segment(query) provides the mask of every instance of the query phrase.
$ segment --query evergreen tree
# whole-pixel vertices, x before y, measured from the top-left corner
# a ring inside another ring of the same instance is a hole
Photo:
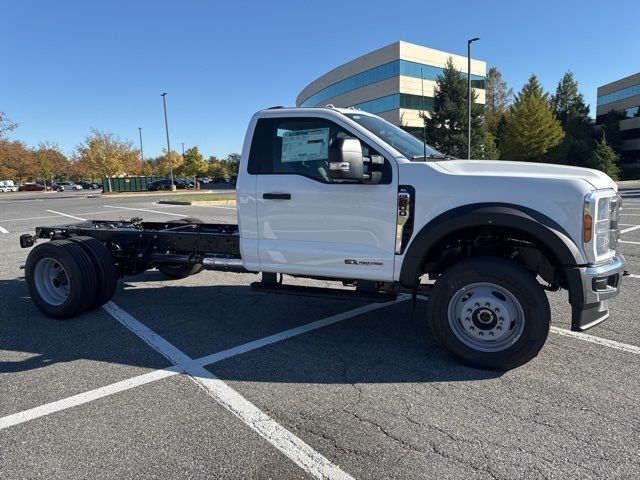
[[[594,130],[589,117],[589,106],[585,104],[583,95],[579,92],[577,83],[574,79],[572,72],[567,71],[557,85],[556,92],[551,98],[551,104],[557,117],[565,132],[565,136],[562,142],[556,147],[550,150],[548,156],[550,162],[585,166],[589,161],[593,148],[593,140]]]
[[[555,117],[549,103],[548,96],[543,90],[535,75],[532,75],[522,89],[508,113],[500,146],[501,157],[512,160],[537,161],[542,161],[549,150],[559,144],[565,135],[559,122]]]
[[[499,151],[496,145],[494,137],[492,133],[488,129],[485,133],[483,142],[483,146],[482,159],[491,160],[498,160],[500,157]]]
[[[605,136],[609,145],[617,154],[621,154],[621,148],[624,141],[619,126],[620,121],[626,118],[626,114],[615,110],[610,110],[606,115],[604,120],[601,125],[603,137]]]
[[[500,121],[505,115],[513,98],[513,90],[509,88],[506,82],[502,80],[501,72],[495,67],[491,67],[487,74],[485,82],[485,92],[486,96],[485,107],[485,118],[487,130],[495,137],[498,133],[497,129]]]
[[[598,142],[597,142],[590,159],[588,166],[595,169],[602,171],[608,175],[614,180],[618,180],[620,171],[618,164],[618,157],[615,152],[607,142],[605,136]]]
[[[466,78],[455,67],[451,58],[449,58],[443,72],[437,77],[433,103],[433,109],[429,118],[425,118],[426,133],[432,145],[437,149],[449,155],[462,158],[467,158],[468,90]],[[472,122],[471,153],[472,158],[481,158],[484,132],[483,106],[477,103],[477,94],[472,89]]]

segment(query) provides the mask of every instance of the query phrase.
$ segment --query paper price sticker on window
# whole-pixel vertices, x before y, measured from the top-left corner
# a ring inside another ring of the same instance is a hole
[[[328,156],[329,128],[318,128],[316,129],[285,131],[283,135],[282,144],[282,153],[281,162],[297,162],[317,160],[326,160]]]

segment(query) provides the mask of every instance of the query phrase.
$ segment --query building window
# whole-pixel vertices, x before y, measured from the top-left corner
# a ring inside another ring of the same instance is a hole
[[[603,95],[597,97],[597,106],[603,105],[627,98],[638,95],[640,95],[640,84],[638,84]]]
[[[442,72],[442,68],[418,63],[405,60],[397,60],[362,72],[331,85],[315,93],[302,102],[300,106],[316,106],[329,99],[353,90],[394,77],[401,75],[435,81]],[[485,89],[485,78],[477,75],[471,75],[472,88]],[[466,79],[466,72],[462,74]]]

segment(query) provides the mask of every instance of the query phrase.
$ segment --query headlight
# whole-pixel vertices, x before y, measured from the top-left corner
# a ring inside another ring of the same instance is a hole
[[[617,223],[621,205],[621,198],[611,189],[591,192],[585,196],[583,218],[583,239],[585,251],[589,263],[600,263],[614,256],[619,232]]]

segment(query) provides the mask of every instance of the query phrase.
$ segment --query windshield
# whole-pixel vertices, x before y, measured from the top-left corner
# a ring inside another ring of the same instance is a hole
[[[404,130],[386,121],[379,117],[354,113],[349,113],[344,116],[346,116],[365,128],[400,152],[403,156],[409,160],[424,160],[425,154],[424,143]],[[444,159],[449,157],[426,145],[426,155],[427,159]]]

